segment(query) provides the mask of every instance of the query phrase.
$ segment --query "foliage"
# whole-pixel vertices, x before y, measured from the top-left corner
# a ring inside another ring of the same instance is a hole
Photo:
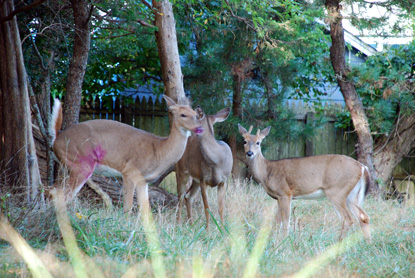
[[[320,89],[331,77],[331,68],[328,64],[328,42],[322,27],[316,23],[316,19],[323,16],[322,9],[305,2],[279,1],[227,1],[223,2],[213,1],[198,1],[192,5],[186,5],[187,1],[174,1],[182,5],[177,5],[175,13],[178,18],[178,30],[191,32],[189,50],[185,52],[184,74],[186,88],[192,92],[192,98],[198,103],[202,103],[208,113],[216,112],[218,103],[231,102],[237,77],[241,81],[243,94],[243,119],[233,117],[225,123],[220,131],[226,134],[235,131],[236,123],[243,121],[246,125],[253,124],[263,127],[269,124],[278,127],[271,130],[277,138],[283,138],[289,134],[294,138],[307,135],[304,130],[298,130],[289,120],[293,115],[286,109],[284,101],[286,98],[301,99],[305,100],[318,97],[325,92]],[[257,103],[266,104],[267,110],[257,110]]]
[[[67,70],[68,70],[74,33],[72,16],[68,9],[64,8],[67,3],[63,1],[51,1],[38,6],[20,15],[18,21],[24,55],[26,70],[30,78],[32,86],[37,94],[41,91],[43,86],[47,81],[49,75],[50,77],[50,86],[57,92],[61,93],[65,91]]]
[[[336,117],[337,117],[336,121],[334,124],[336,128],[340,128],[345,129],[352,126],[352,122],[350,112],[348,111],[343,111],[338,113],[337,113]]]
[[[140,85],[146,84],[157,93],[162,89],[154,83],[160,82],[160,65],[158,56],[156,43],[154,37],[155,27],[151,26],[153,19],[153,11],[140,1],[127,2],[123,1],[102,1],[97,6],[98,12],[95,17],[93,23],[94,28],[88,69],[87,70],[85,82],[85,89],[88,95],[114,95],[128,88],[136,88]],[[143,26],[140,22],[146,22],[147,26]]]
[[[372,35],[381,37],[400,36],[411,36],[411,32],[407,32],[410,30],[414,30],[413,16],[415,13],[415,3],[410,0],[388,0],[373,2],[362,0],[345,0],[345,4],[351,7],[351,13],[350,20],[353,25],[360,30],[369,30]],[[378,17],[371,16],[371,11],[376,10],[383,11]]]
[[[357,91],[363,99],[371,127],[372,133],[377,136],[381,136],[388,135],[399,117],[412,114],[415,109],[415,89],[414,85],[415,77],[415,42],[410,43],[412,44],[397,47],[393,47],[379,54],[369,57],[365,64],[361,67],[353,69],[352,74],[353,81],[355,82]]]
[[[160,84],[160,65],[154,35],[155,28],[152,24],[153,11],[140,1],[131,2],[119,1],[102,1],[95,4],[91,19],[92,29],[92,39],[87,70],[84,82],[84,93],[85,97],[99,95],[113,95],[127,88],[135,87],[146,84],[156,92],[162,91]],[[66,77],[72,50],[73,37],[75,33],[72,16],[64,1],[52,1],[39,6],[25,14],[19,21],[25,55],[26,67],[36,92],[40,92],[48,71],[50,72],[50,89],[55,94],[63,95],[66,87]]]

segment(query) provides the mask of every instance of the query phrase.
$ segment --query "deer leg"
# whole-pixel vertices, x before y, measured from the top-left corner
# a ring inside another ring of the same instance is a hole
[[[186,205],[188,218],[191,225],[193,225],[192,210],[192,205],[193,199],[200,187],[200,184],[194,180],[192,178],[192,184],[188,190],[185,195]]]
[[[218,184],[218,193],[217,191],[218,197],[217,195],[218,201],[218,207],[219,213],[222,223],[224,223],[223,210],[224,212],[224,205],[225,189],[225,185],[222,181],[222,183]]]
[[[127,171],[123,173],[124,187],[124,212],[131,213],[133,202],[134,192],[137,191],[137,197],[138,203],[140,210],[144,209],[149,210],[148,187],[147,183],[142,175],[139,171],[134,169],[134,170]]]
[[[87,163],[83,162],[78,164],[71,163],[66,165],[68,172],[69,177],[64,184],[64,188],[63,190],[66,202],[72,200],[81,189],[86,182],[92,175],[96,165],[96,162]]]
[[[181,213],[183,205],[184,197],[184,196],[186,192],[187,186],[191,181],[191,177],[190,179],[188,175],[181,174],[180,171],[176,171],[176,182],[177,186],[178,202],[179,200],[178,207],[177,218],[177,222],[180,223],[181,217]],[[186,184],[183,183],[187,180],[185,179],[189,179],[188,180]]]
[[[287,235],[289,228],[290,221],[291,205],[291,196],[281,196],[283,197],[278,197],[278,206],[277,221],[277,225],[280,224],[280,230],[282,227],[283,235]]]
[[[123,183],[124,181],[123,187],[123,191],[124,209],[124,213],[126,213],[131,214],[132,210],[134,195],[135,189],[135,185],[134,183],[131,179],[124,175],[123,178]]]
[[[333,194],[327,194],[326,192],[326,195],[332,203],[335,210],[342,222],[342,227],[341,232],[338,240],[342,240],[349,229],[353,223],[350,211],[348,209],[346,206],[346,199],[341,196],[337,196]],[[329,198],[329,196],[335,196],[335,198]]]
[[[150,212],[150,205],[148,193],[148,185],[146,182],[142,182],[137,184],[136,188],[138,203],[140,211],[140,212],[145,214]]]
[[[205,182],[201,182],[200,185],[202,195],[203,205],[204,203],[204,208],[206,219],[206,228],[209,228],[209,206],[207,198],[206,188],[206,184]]]

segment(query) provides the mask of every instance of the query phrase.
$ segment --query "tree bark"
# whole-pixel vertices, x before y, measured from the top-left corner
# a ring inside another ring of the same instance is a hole
[[[387,189],[387,186],[391,180],[394,169],[411,150],[415,149],[415,115],[408,115],[399,117],[395,124],[394,130],[390,134],[390,135],[376,144],[375,148],[374,163],[377,173],[377,178],[381,181],[382,189]]]
[[[82,87],[87,64],[90,47],[90,19],[92,8],[88,0],[72,0],[71,2],[74,15],[75,33],[73,53],[68,72],[66,91],[63,112],[63,123],[62,128],[64,129],[79,122],[79,116],[82,94]]]
[[[242,80],[241,75],[234,71],[233,76],[233,90],[232,111],[232,115],[237,118],[242,119]],[[231,134],[229,140],[229,145],[231,149],[234,163],[233,162],[232,173],[233,177],[236,179],[240,178],[240,171],[238,153],[238,148],[237,143],[236,134]]]
[[[31,114],[29,100],[26,69],[25,69],[19,31],[16,16],[14,16],[9,20],[4,21],[14,10],[13,0],[6,0],[0,3],[0,113],[0,138],[3,138],[0,142],[1,147],[0,158],[1,184],[12,186],[26,195],[25,199],[29,204],[37,198],[41,181],[32,131]]]
[[[373,151],[373,141],[367,117],[366,116],[362,102],[357,93],[354,85],[352,81],[348,80],[348,76],[349,70],[346,63],[345,56],[345,48],[344,31],[342,25],[342,16],[340,13],[340,0],[326,0],[325,5],[328,12],[328,19],[330,26],[330,33],[332,41],[332,45],[330,48],[330,55],[331,61],[336,77],[339,86],[344,98],[347,107],[350,112],[353,124],[357,135],[358,141],[356,148],[357,156],[358,160],[369,168],[372,180],[372,186],[369,190],[374,191],[378,189],[376,182],[376,172],[372,161]]]
[[[185,96],[183,81],[183,75],[181,70],[176,31],[176,25],[172,7],[172,4],[167,0],[158,1],[154,0],[152,2],[155,9],[155,25],[158,29],[155,33],[160,61],[165,94],[176,101]]]

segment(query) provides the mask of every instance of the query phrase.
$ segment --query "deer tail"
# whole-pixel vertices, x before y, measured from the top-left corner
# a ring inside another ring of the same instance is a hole
[[[51,123],[49,129],[50,134],[52,143],[52,146],[56,138],[56,137],[60,130],[62,126],[63,118],[62,106],[60,101],[56,98],[54,102],[51,118]]]

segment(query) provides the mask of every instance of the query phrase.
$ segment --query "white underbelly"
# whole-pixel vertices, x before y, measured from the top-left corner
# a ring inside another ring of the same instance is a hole
[[[293,199],[300,199],[311,200],[320,199],[326,197],[326,196],[323,190],[321,189],[318,190],[313,192],[309,194],[303,195],[298,195],[293,197]]]

